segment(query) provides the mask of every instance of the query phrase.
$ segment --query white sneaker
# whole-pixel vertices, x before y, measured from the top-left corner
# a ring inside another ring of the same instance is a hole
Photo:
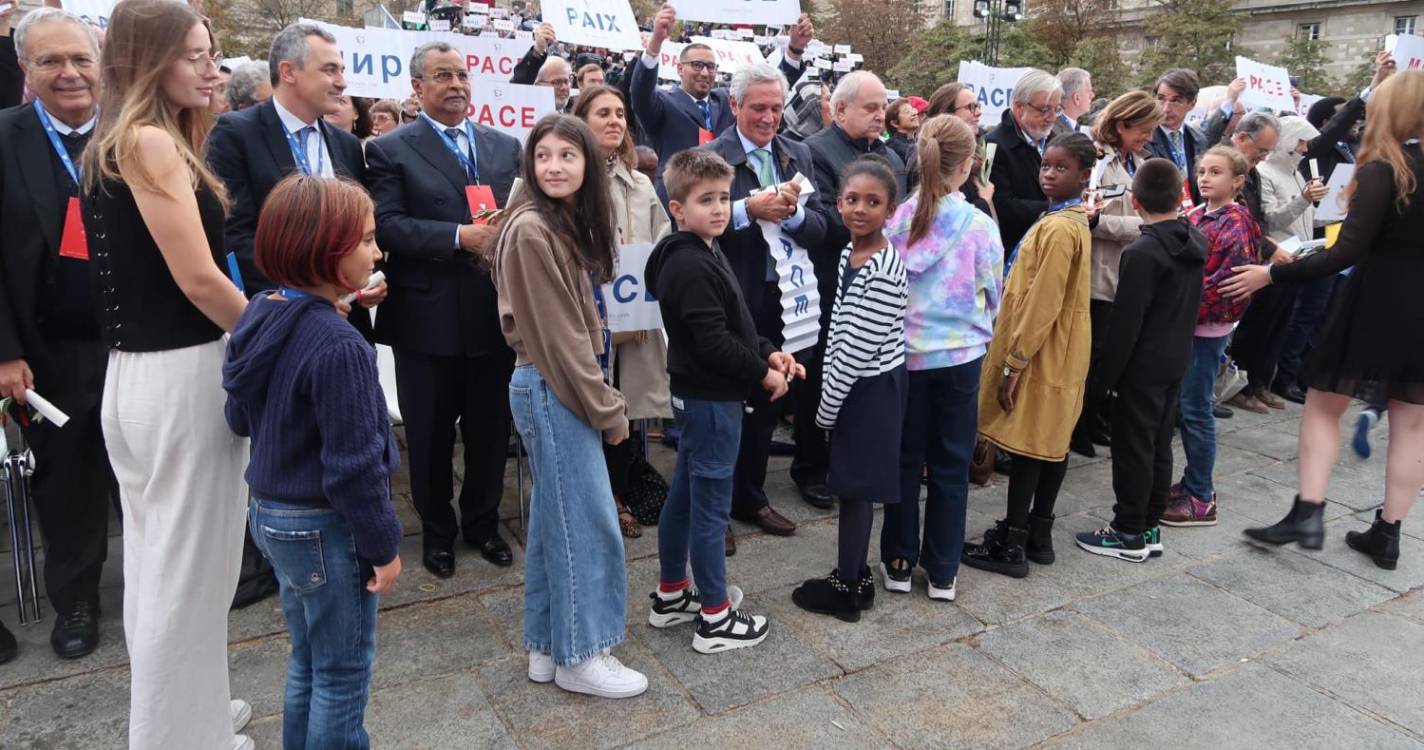
[[[554,681],[556,673],[556,666],[550,654],[530,650],[529,655],[528,677],[530,681],[542,684]]]
[[[931,600],[954,601],[956,597],[956,590],[957,578],[951,580],[947,586],[939,586],[931,579],[927,577],[928,589],[928,595]]]
[[[554,681],[561,688],[569,692],[582,693],[610,699],[630,698],[642,694],[648,688],[648,681],[645,675],[624,665],[607,651],[570,667],[556,666]]]
[[[234,740],[232,746],[232,750],[255,750],[255,742],[248,736],[239,734],[234,736]]]
[[[886,563],[880,562],[880,568],[882,572],[884,585],[887,591],[897,593],[909,593],[912,589],[912,573],[909,569],[901,576],[896,576]]]
[[[666,628],[693,621],[701,611],[700,592],[693,586],[688,586],[681,591],[679,597],[671,599],[665,599],[656,591],[649,595],[652,600],[648,623],[655,628]],[[735,585],[727,585],[726,591],[732,609],[738,608],[744,597],[743,591]]]
[[[697,653],[710,654],[730,650],[755,646],[764,641],[769,632],[769,623],[766,617],[761,615],[748,615],[733,607],[723,612],[721,617],[711,621],[698,614],[692,646]]]
[[[249,703],[243,700],[237,699],[230,700],[230,716],[234,733],[241,732],[250,721],[252,714],[252,709]]]

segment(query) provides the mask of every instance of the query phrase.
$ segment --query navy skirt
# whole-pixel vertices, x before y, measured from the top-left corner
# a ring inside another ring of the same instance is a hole
[[[828,488],[833,495],[844,498],[880,503],[894,503],[900,501],[900,454],[902,427],[908,396],[908,378],[906,366],[902,364],[894,370],[855,382],[841,408],[830,441]]]

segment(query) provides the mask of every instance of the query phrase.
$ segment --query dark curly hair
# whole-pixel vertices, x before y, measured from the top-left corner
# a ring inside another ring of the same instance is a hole
[[[1096,148],[1092,140],[1086,135],[1079,132],[1075,132],[1053,138],[1048,145],[1049,149],[1056,148],[1061,149],[1077,162],[1080,169],[1092,169],[1096,163],[1097,157]]]
[[[875,154],[866,154],[857,158],[844,168],[840,175],[839,181],[842,192],[851,178],[862,174],[871,176],[881,182],[886,191],[889,203],[893,205],[899,199],[896,179],[890,162],[883,157]]]

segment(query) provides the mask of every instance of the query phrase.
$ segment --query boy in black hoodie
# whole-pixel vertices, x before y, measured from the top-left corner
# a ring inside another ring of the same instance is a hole
[[[731,508],[733,472],[740,442],[743,403],[758,385],[770,392],[773,401],[786,393],[793,377],[805,377],[804,368],[766,339],[759,337],[737,281],[715,241],[730,221],[731,166],[711,150],[693,149],[671,157],[663,175],[671,212],[681,230],[664,238],[648,258],[646,284],[659,301],[668,341],[668,367],[676,421],[681,431],[675,472],[659,522],[660,582],[648,620],[656,628],[697,620],[692,647],[702,654],[758,645],[768,634],[767,618],[740,613],[741,590],[725,585],[725,532]],[[689,557],[696,586],[686,577]]]
[[[1172,479],[1172,439],[1181,384],[1190,362],[1208,243],[1190,223],[1176,215],[1183,178],[1171,161],[1155,157],[1139,166],[1132,184],[1132,204],[1143,220],[1142,236],[1125,249],[1120,264],[1118,291],[1103,344],[1103,357],[1095,380],[1089,384],[1089,397],[1102,397],[1114,390],[1117,395],[1112,412],[1114,519],[1106,529],[1078,534],[1076,543],[1088,552],[1140,563],[1163,553],[1158,524],[1166,508]]]

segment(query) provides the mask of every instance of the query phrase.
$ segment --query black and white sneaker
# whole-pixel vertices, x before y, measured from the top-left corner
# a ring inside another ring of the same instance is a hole
[[[1076,534],[1076,541],[1079,547],[1093,554],[1115,558],[1136,563],[1146,562],[1151,556],[1143,534],[1127,534],[1109,526],[1097,531]]]
[[[693,650],[703,654],[709,654],[758,645],[768,636],[769,624],[765,616],[744,614],[732,606],[710,620],[698,615],[693,640]]]
[[[884,580],[886,591],[898,593],[907,593],[911,591],[912,585],[912,568],[905,560],[897,560],[893,562],[900,564],[893,567],[883,562],[880,565]]]
[[[656,591],[650,594],[652,604],[649,616],[649,624],[656,628],[665,628],[693,621],[701,611],[700,592],[693,586],[688,586],[682,590],[677,598],[665,599]],[[725,588],[733,610],[739,607],[743,599],[743,591],[735,585],[730,585]]]

